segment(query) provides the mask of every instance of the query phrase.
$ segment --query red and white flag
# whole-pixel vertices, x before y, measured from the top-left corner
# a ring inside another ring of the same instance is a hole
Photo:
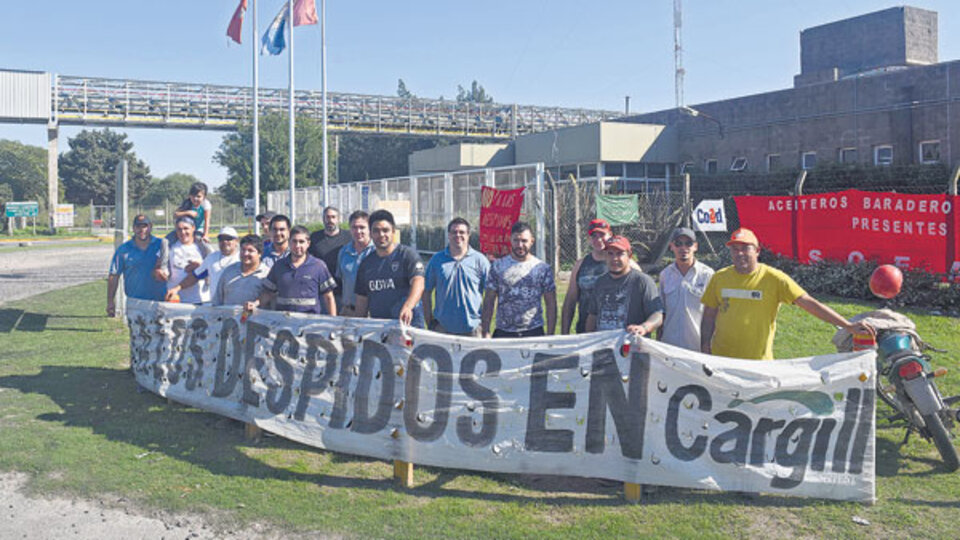
[[[247,8],[247,0],[241,0],[229,24],[227,30],[226,35],[239,44],[241,43],[241,33],[244,14]]]
[[[295,0],[294,7],[294,26],[309,25],[318,24],[318,17],[315,4],[315,0]]]

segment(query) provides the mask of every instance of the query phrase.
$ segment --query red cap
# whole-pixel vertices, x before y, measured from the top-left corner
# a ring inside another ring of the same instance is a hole
[[[604,250],[608,250],[615,249],[627,252],[632,254],[632,248],[629,240],[622,236],[614,236],[606,240]]]
[[[759,242],[755,234],[749,229],[741,227],[733,232],[730,239],[725,245],[729,246],[736,243],[747,244],[751,244],[759,248]]]
[[[602,219],[595,219],[590,222],[588,229],[588,236],[592,235],[595,232],[600,231],[608,233],[611,233],[611,227],[607,221]]]

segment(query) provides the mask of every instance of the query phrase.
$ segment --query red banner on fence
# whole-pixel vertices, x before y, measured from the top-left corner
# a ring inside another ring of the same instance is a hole
[[[854,262],[866,260],[895,264],[903,268],[917,268],[938,273],[960,274],[956,228],[960,225],[957,195],[916,195],[848,190],[815,195],[776,197],[744,196],[735,198],[741,225],[754,230],[763,246],[779,254],[796,258],[805,263],[826,259]]]
[[[480,224],[479,231],[480,249],[482,253],[497,256],[507,255],[510,251],[510,230],[514,223],[518,221],[524,198],[524,188],[509,190],[500,190],[488,187],[481,187],[481,196]]]

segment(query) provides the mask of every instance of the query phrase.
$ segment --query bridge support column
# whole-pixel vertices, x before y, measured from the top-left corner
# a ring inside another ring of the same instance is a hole
[[[58,123],[54,122],[49,122],[47,127],[48,147],[48,160],[47,164],[48,188],[48,211],[49,227],[52,232],[55,230],[54,221],[55,210],[58,203],[59,184],[58,179],[58,146],[59,128]]]

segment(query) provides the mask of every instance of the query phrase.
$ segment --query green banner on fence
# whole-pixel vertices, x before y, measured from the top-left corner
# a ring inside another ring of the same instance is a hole
[[[638,198],[636,194],[629,195],[598,195],[596,199],[597,213],[597,218],[606,220],[612,225],[623,225],[635,223],[639,221],[638,203]]]

